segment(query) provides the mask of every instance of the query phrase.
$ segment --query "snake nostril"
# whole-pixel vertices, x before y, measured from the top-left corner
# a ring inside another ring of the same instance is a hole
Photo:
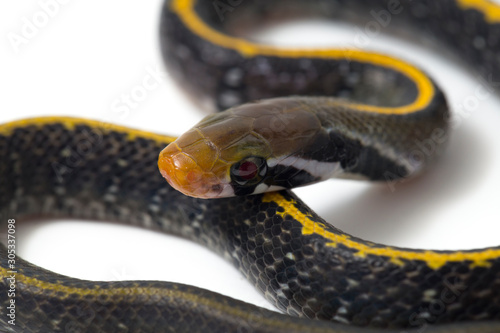
[[[211,190],[216,193],[220,193],[222,190],[222,186],[219,184],[215,184],[211,186]]]

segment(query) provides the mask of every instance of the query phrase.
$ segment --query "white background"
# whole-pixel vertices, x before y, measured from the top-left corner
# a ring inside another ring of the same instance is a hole
[[[163,70],[158,41],[158,24],[161,1],[107,0],[70,0],[58,7],[48,21],[21,45],[15,48],[9,40],[14,34],[21,35],[26,21],[34,22],[43,10],[39,1],[4,1],[0,3],[0,123],[26,117],[49,115],[68,115],[103,120],[152,131],[178,135],[198,121],[204,114],[188,101],[168,75],[129,110],[118,112],[115,107],[124,94],[129,94],[140,86],[151,69]],[[496,144],[500,138],[500,99],[492,95],[474,106],[476,88],[481,85],[474,75],[462,69],[463,64],[445,52],[436,57],[433,48],[380,36],[371,36],[365,44],[369,48],[397,55],[418,64],[433,76],[445,91],[458,119],[449,150],[436,167],[416,180],[396,185],[394,192],[385,184],[374,185],[349,181],[333,180],[295,192],[336,227],[354,235],[374,241],[409,247],[444,249],[466,249],[499,245],[500,150]],[[79,278],[97,280],[119,280],[142,279],[176,281],[210,289],[269,308],[267,303],[232,266],[205,249],[184,240],[165,235],[114,224],[79,221],[35,221],[18,225],[17,242],[19,254],[28,260],[56,272]],[[352,27],[319,22],[310,22],[277,28],[260,37],[268,41],[316,46],[343,45],[359,46],[360,32]]]

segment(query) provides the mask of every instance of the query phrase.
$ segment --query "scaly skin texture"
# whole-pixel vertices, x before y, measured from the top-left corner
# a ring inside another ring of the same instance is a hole
[[[173,139],[84,120],[49,118],[10,123],[0,127],[0,209],[2,228],[9,218],[21,219],[34,216],[81,218],[118,221],[177,234],[206,246],[228,259],[278,308],[291,315],[328,320],[323,322],[278,315],[195,288],[158,282],[92,282],[73,279],[52,273],[16,258],[16,273],[10,273],[7,247],[0,246],[0,332],[237,332],[381,332],[375,329],[340,326],[327,321],[394,329],[399,333],[404,327],[429,332],[500,332],[500,247],[470,251],[442,252],[394,248],[357,239],[330,226],[288,191],[276,193],[207,201],[186,197],[166,185],[157,169],[157,153]],[[381,65],[372,54],[352,53],[350,61],[329,59],[326,53],[304,52],[300,57],[246,44],[242,50],[236,50],[229,44],[217,45],[196,33],[172,10],[168,1],[162,15],[162,49],[168,63],[178,80],[192,83],[190,91],[219,110],[248,100],[292,94],[311,95],[336,94],[360,103],[372,103],[378,108],[408,110],[404,108],[411,99],[429,107],[436,95],[412,69],[404,65],[394,68]],[[412,24],[441,38],[464,54],[467,62],[475,65],[492,85],[499,81],[499,17],[497,8],[485,0],[408,1],[400,1],[405,10],[392,18],[394,24]],[[198,5],[199,16],[220,30],[239,22],[252,22],[257,17],[267,18],[285,2],[263,0],[243,3],[238,12],[222,23],[210,0]],[[318,6],[308,7],[309,1],[290,1],[291,14],[300,12],[342,17],[346,10],[386,9],[391,2],[382,0],[326,1],[313,2]],[[7,310],[13,274],[16,282],[16,326],[8,324]],[[454,321],[460,324],[426,328],[426,323],[445,324]],[[367,94],[373,90],[381,94],[378,98]]]
[[[117,221],[173,233],[200,243],[229,259],[275,306],[291,315],[345,322],[360,326],[400,327],[420,327],[427,322],[444,323],[475,320],[499,319],[500,293],[500,249],[494,248],[487,251],[437,252],[396,249],[356,239],[328,225],[290,192],[212,200],[188,198],[166,185],[156,167],[157,153],[171,138],[138,133],[120,128],[103,127],[93,122],[67,118],[39,118],[0,127],[0,200],[2,223],[13,217],[21,221],[25,216],[70,217]],[[5,310],[9,303],[9,271],[6,249],[2,245],[0,276],[1,329],[22,332],[64,332],[67,327],[76,327],[83,332],[236,332],[238,327],[257,326],[256,332],[286,332],[349,332],[357,330],[315,322],[307,323],[269,312],[198,289],[158,282],[88,282],[57,275],[16,258],[16,327],[8,325]],[[83,143],[93,147],[75,166],[71,164]],[[491,324],[487,324],[482,332],[493,332]],[[199,304],[199,298],[207,299],[208,305]],[[468,326],[455,326],[456,333]],[[443,311],[433,311],[436,306],[443,306]]]
[[[357,102],[379,105],[394,106],[405,104],[417,94],[415,84],[401,73],[389,68],[377,66],[376,57],[368,57],[363,61],[357,61],[355,45],[352,50],[343,46],[332,60],[327,49],[318,50],[273,48],[266,45],[244,43],[245,39],[237,38],[230,39],[227,45],[218,45],[193,31],[172,7],[178,1],[168,0],[165,5],[162,16],[161,33],[162,52],[170,71],[188,92],[192,93],[194,101],[211,110],[221,110],[250,101],[266,98],[295,95],[308,96],[337,96]],[[430,39],[453,50],[465,64],[469,64],[480,74],[483,80],[495,88],[500,88],[500,62],[497,57],[500,49],[500,16],[492,17],[487,13],[479,11],[485,4],[493,6],[498,11],[498,6],[488,1],[461,1],[405,0],[396,2],[389,0],[319,0],[312,2],[297,0],[288,1],[266,0],[248,2],[244,1],[231,11],[216,11],[211,1],[197,1],[195,7],[206,28],[237,33],[262,26],[276,18],[297,17],[319,17],[339,20],[356,18],[362,31],[368,23],[379,23],[373,13],[385,16],[379,25],[381,34],[397,31],[404,36]],[[464,2],[472,2],[474,5],[464,6]],[[394,3],[400,5],[393,9]],[[223,21],[218,14],[223,14]]]

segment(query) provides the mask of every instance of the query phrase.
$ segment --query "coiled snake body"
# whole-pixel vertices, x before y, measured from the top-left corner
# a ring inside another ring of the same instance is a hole
[[[207,197],[232,192],[238,196],[221,199],[205,200],[185,196],[166,184],[157,169],[158,153],[175,138],[77,118],[48,117],[16,121],[0,126],[0,214],[3,224],[11,217],[18,219],[35,216],[70,217],[117,221],[173,233],[205,245],[231,261],[275,306],[294,317],[274,313],[198,288],[164,282],[89,282],[59,275],[16,258],[15,272],[9,265],[9,243],[0,246],[0,331],[9,332],[399,332],[424,329],[428,332],[500,332],[500,247],[463,251],[410,250],[371,243],[346,234],[325,222],[289,191],[259,193],[272,186],[289,187],[297,185],[293,181],[272,183],[273,177],[259,179],[260,184],[245,182],[251,178],[235,179],[230,168],[227,187],[211,183],[201,192],[185,191]],[[328,159],[323,148],[307,155],[300,147],[300,159],[335,164],[338,171],[371,179],[392,179],[418,172],[435,156],[419,155],[413,142],[433,138],[440,147],[446,138],[448,113],[445,99],[434,83],[415,67],[389,57],[360,51],[310,50],[285,50],[253,43],[226,34],[237,23],[260,22],[280,12],[343,17],[348,11],[390,13],[394,24],[410,24],[426,30],[454,47],[492,83],[500,81],[500,7],[486,0],[410,1],[256,1],[244,3],[222,21],[219,15],[229,8],[219,1],[167,0],[162,15],[162,45],[166,61],[177,78],[200,100],[219,110],[252,100],[288,95],[303,96],[275,100],[285,116],[289,109],[310,110],[321,124],[315,142],[340,150],[335,158]],[[280,135],[251,127],[251,132],[271,146],[269,170],[288,165],[279,175],[299,164],[288,163],[280,152],[286,143],[277,144],[270,139]],[[170,174],[165,169],[176,156],[194,158],[195,153],[178,143],[176,150],[160,157],[160,169],[177,186],[184,187],[183,168]],[[83,139],[92,142],[94,147],[74,173],[67,173],[61,162]],[[451,301],[445,312],[432,318],[436,326],[427,327],[431,307],[444,298]],[[15,280],[15,325],[9,324],[10,288]],[[210,120],[196,127],[204,142],[209,140]],[[250,117],[245,106],[231,110],[233,117]],[[299,172],[301,181],[318,181],[310,175],[315,168]],[[308,96],[334,94],[342,99],[312,99]],[[337,108],[333,121],[323,110],[329,107]],[[281,72],[296,79],[276,83]],[[304,135],[298,130],[286,135]],[[307,148],[316,147],[305,140]]]

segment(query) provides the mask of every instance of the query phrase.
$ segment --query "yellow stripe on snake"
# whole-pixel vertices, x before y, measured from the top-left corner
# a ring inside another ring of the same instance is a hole
[[[161,21],[161,47],[168,69],[188,92],[214,110],[229,110],[209,116],[178,139],[89,120],[66,117],[31,118],[0,125],[0,216],[8,231],[14,228],[8,219],[21,220],[36,217],[67,217],[116,221],[175,234],[204,245],[230,261],[273,304],[288,315],[276,313],[199,288],[166,282],[138,281],[102,282],[85,281],[56,274],[16,257],[9,242],[0,246],[0,332],[340,332],[379,333],[387,332],[476,333],[500,332],[500,247],[461,251],[414,250],[376,244],[341,232],[312,211],[288,189],[333,177],[379,180],[394,180],[419,174],[440,154],[447,140],[449,115],[446,99],[432,79],[415,66],[388,56],[356,50],[309,49],[287,49],[255,43],[230,34],[239,25],[259,26],[279,14],[292,17],[313,15],[337,19],[373,11],[392,15],[394,27],[414,27],[432,34],[454,49],[498,90],[500,78],[500,9],[495,3],[483,0],[412,1],[408,0],[229,1],[171,0],[164,4]],[[63,162],[82,140],[90,140],[94,147],[80,162],[77,172],[67,173]],[[437,144],[434,154],[422,154],[415,142],[431,138]],[[447,300],[445,312],[432,313]]]

